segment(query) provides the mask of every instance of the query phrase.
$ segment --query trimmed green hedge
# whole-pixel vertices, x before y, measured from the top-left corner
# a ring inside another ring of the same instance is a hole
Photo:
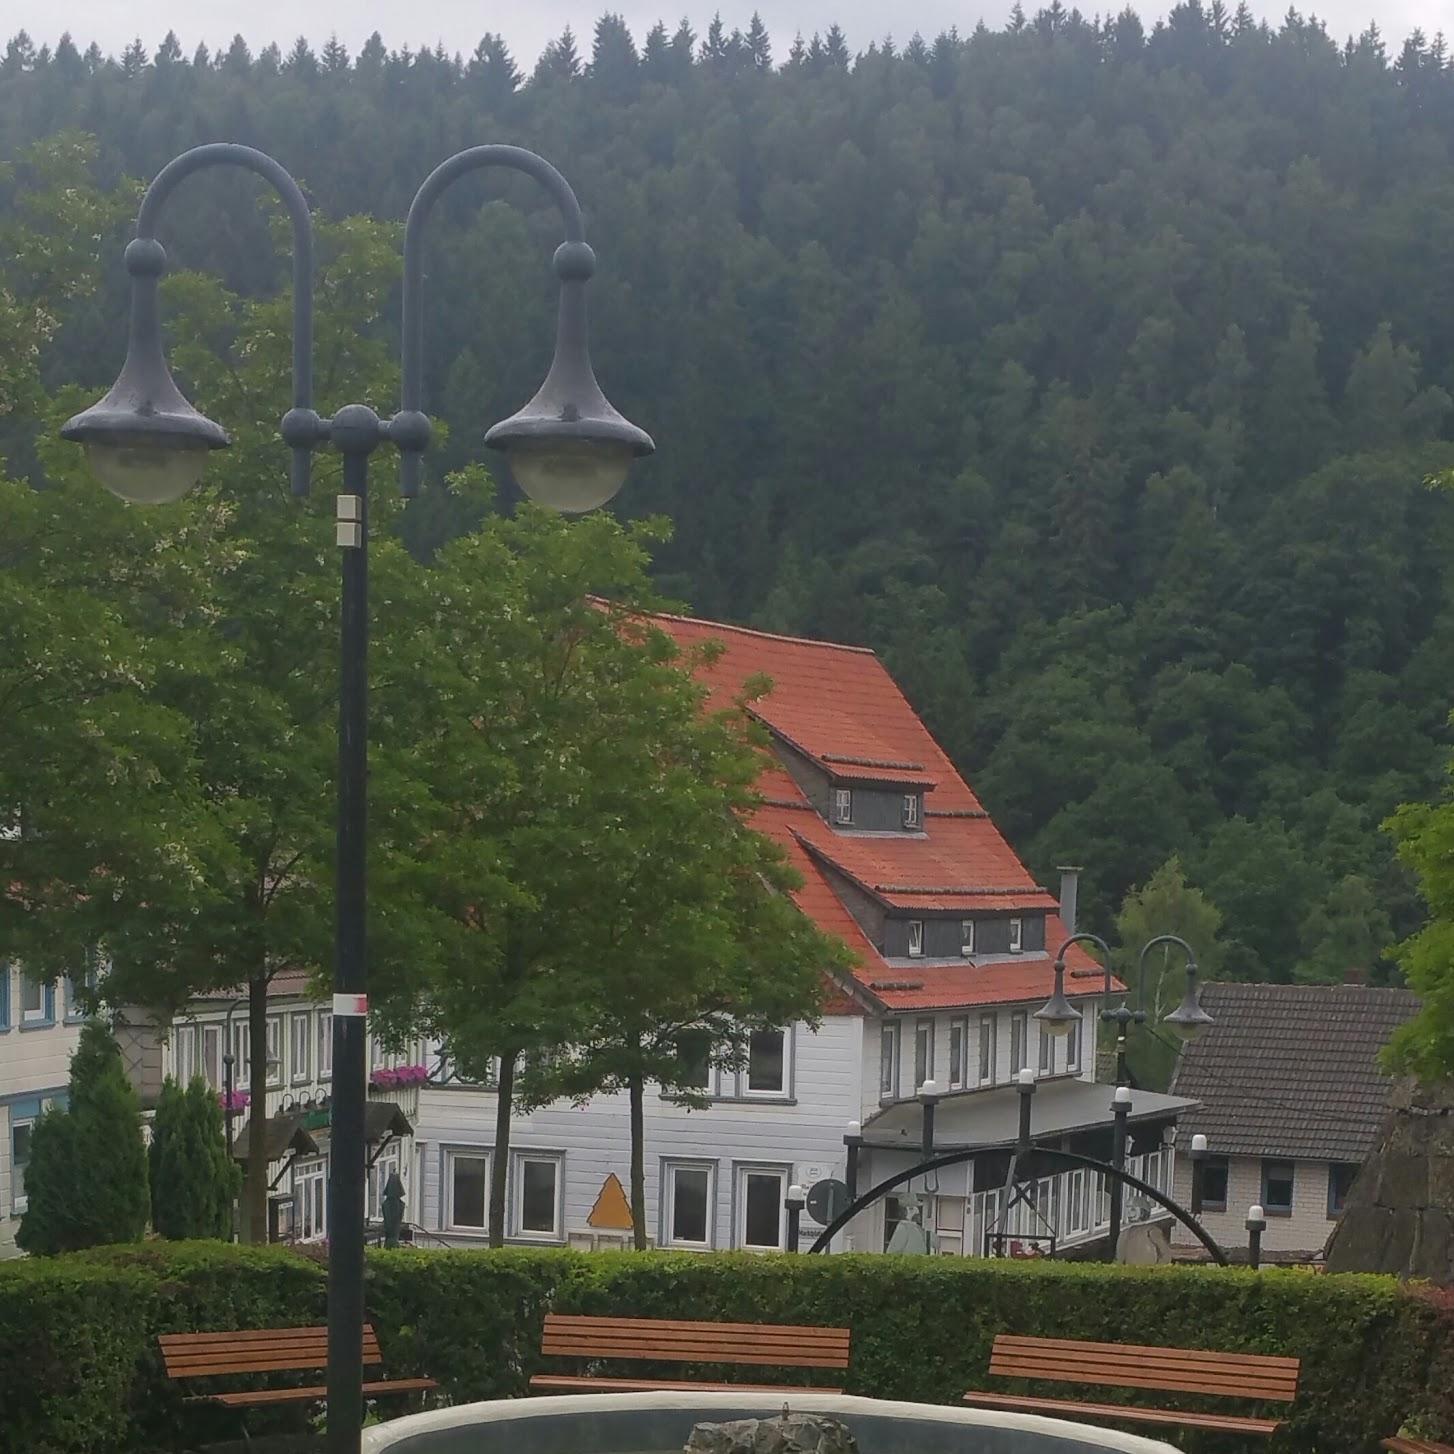
[[[1303,1361],[1302,1391],[1278,1448],[1363,1454],[1412,1416],[1430,1433],[1453,1433],[1454,1299],[1401,1289],[1392,1279],[1207,1268],[1125,1268],[1086,1264],[860,1256],[802,1257],[588,1254],[511,1249],[503,1252],[403,1252],[370,1254],[367,1302],[393,1374],[432,1373],[452,1401],[520,1395],[538,1367],[541,1320],[546,1310],[840,1325],[854,1329],[850,1392],[949,1404],[970,1387],[984,1387],[991,1340],[998,1331],[1298,1355]],[[150,1244],[0,1267],[0,1450],[12,1454],[128,1454],[184,1448],[209,1434],[166,1382],[156,1350],[156,1333],[323,1321],[324,1271],[316,1262],[282,1251],[199,1244]],[[723,1369],[719,1376],[751,1379],[754,1369]],[[803,1369],[798,1382],[821,1381],[821,1373]]]

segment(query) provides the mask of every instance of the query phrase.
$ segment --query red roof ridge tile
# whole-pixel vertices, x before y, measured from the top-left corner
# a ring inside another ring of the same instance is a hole
[[[1033,884],[1022,886],[996,887],[968,885],[931,885],[876,883],[868,885],[877,892],[891,894],[911,894],[961,896],[1017,896],[1043,894],[1050,897],[1048,890]]]
[[[825,640],[770,632],[684,614],[664,612],[644,612],[646,619],[673,621],[695,626],[795,645],[801,645],[870,656],[877,655],[872,648]]]

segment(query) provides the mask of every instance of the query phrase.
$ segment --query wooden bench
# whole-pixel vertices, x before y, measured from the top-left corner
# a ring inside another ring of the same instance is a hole
[[[1393,1454],[1454,1454],[1454,1447],[1431,1440],[1413,1437],[1394,1436],[1381,1441],[1382,1448]]]
[[[680,1364],[740,1364],[767,1367],[819,1368],[846,1371],[849,1363],[850,1330],[846,1328],[684,1321],[551,1314],[545,1318],[541,1349],[544,1356],[581,1358],[597,1362],[620,1360]],[[791,1385],[730,1383],[591,1374],[581,1375],[537,1374],[530,1379],[531,1391],[576,1392],[718,1389],[777,1390]],[[842,1393],[841,1387],[813,1387],[802,1391],[821,1393]]]
[[[1298,1358],[1112,1343],[1101,1343],[1000,1334],[994,1340],[989,1372],[998,1377],[1241,1398],[1245,1400],[1291,1402],[1296,1396],[1300,1365]],[[977,1392],[965,1393],[963,1401],[974,1406],[1042,1413],[1076,1419],[1163,1425],[1268,1437],[1285,1424],[1284,1420],[1163,1408],[1151,1408]]]
[[[327,1328],[316,1326],[200,1333],[162,1334],[158,1339],[167,1377],[173,1380],[210,1379],[279,1372],[316,1371],[327,1367]],[[319,1401],[327,1397],[325,1386],[291,1386],[202,1392],[187,1396],[188,1403],[213,1403],[235,1408]],[[362,1392],[369,1397],[431,1390],[438,1385],[431,1377],[365,1381]],[[363,1328],[363,1361],[365,1368],[382,1365],[382,1352],[372,1324]]]

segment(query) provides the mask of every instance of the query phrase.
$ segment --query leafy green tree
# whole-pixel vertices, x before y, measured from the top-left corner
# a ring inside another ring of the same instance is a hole
[[[28,1205],[17,1234],[17,1245],[32,1255],[51,1255],[92,1246],[139,1241],[145,1232],[149,1210],[146,1148],[143,1144],[139,1103],[122,1064],[120,1052],[108,1027],[93,1019],[84,1026],[71,1065],[67,1108],[45,1112],[33,1129],[26,1183]]]
[[[184,1089],[169,1077],[165,1080],[154,1115],[148,1156],[153,1230],[160,1236],[180,1240],[198,1238],[231,1238],[232,1208],[240,1181],[238,1169],[227,1153],[222,1115],[215,1092],[199,1077]]]
[[[1380,900],[1377,886],[1363,875],[1348,875],[1331,888],[1325,897],[1311,909],[1303,925],[1302,940],[1305,952],[1295,969],[1296,980],[1329,983],[1342,982],[1351,972],[1359,978],[1375,973],[1382,957],[1394,939],[1390,918]]]

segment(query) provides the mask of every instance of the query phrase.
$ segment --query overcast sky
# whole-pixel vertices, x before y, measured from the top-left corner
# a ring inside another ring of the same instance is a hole
[[[501,31],[520,63],[528,67],[544,43],[568,24],[587,39],[600,12],[618,8],[639,40],[659,16],[673,26],[684,10],[700,32],[718,7],[715,0],[604,0],[510,0],[498,5],[480,5],[477,0],[427,0],[404,6],[393,0],[168,0],[140,7],[117,0],[8,0],[3,9],[8,34],[24,26],[36,43],[54,43],[66,28],[82,48],[92,40],[116,54],[137,32],[152,51],[171,25],[189,56],[200,41],[215,47],[240,32],[255,50],[273,40],[285,49],[301,31],[317,48],[334,33],[353,51],[377,28],[391,49],[442,42],[448,51],[470,52],[485,29]],[[837,20],[855,51],[888,31],[903,42],[917,29],[929,37],[954,24],[967,31],[981,18],[994,28],[1002,24],[1013,0],[983,6],[951,0],[914,0],[909,5],[871,0],[758,0],[780,60],[797,30],[808,36]],[[1376,19],[1393,53],[1416,25],[1431,33],[1450,22],[1449,0],[1322,0],[1312,8],[1339,41]],[[725,24],[746,28],[754,0],[736,0],[721,7]],[[1275,22],[1286,12],[1289,0],[1250,0],[1253,10]],[[1169,8],[1165,0],[1133,5],[1148,24]],[[1088,14],[1121,8],[1122,0],[1089,0],[1080,7]],[[1022,0],[1029,13],[1038,7],[1032,0]]]

